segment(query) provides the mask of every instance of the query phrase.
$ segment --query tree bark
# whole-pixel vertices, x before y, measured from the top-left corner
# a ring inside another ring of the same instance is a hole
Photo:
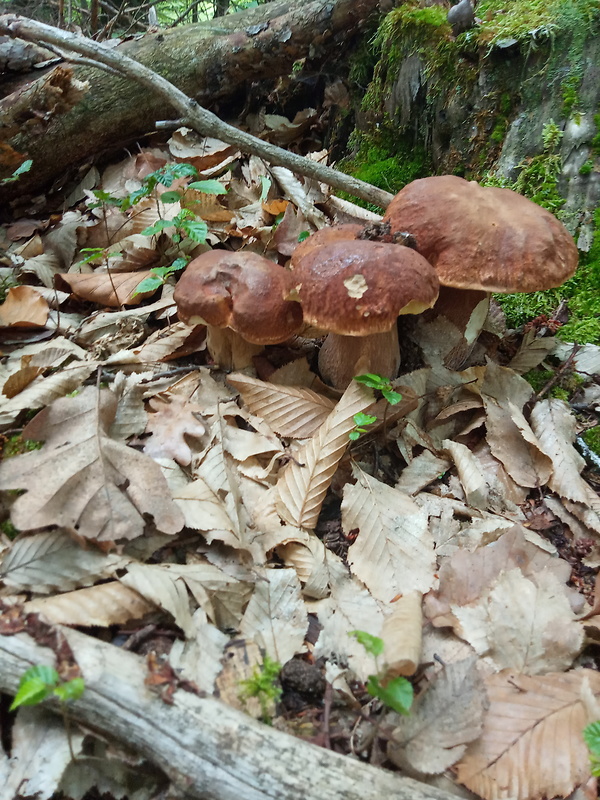
[[[118,50],[154,70],[202,105],[227,98],[255,83],[289,73],[295,60],[307,57],[315,61],[341,53],[378,5],[378,0],[313,0],[307,3],[282,0],[205,23],[167,30],[122,43]],[[0,103],[0,140],[25,157],[33,159],[34,167],[16,183],[3,188],[4,199],[29,191],[61,176],[76,163],[80,164],[152,132],[156,121],[177,116],[173,109],[165,107],[164,100],[120,75],[85,65],[74,65],[72,77],[66,74],[63,64],[27,88],[15,92]],[[80,94],[74,81],[89,82],[89,91]],[[15,167],[2,168],[0,160],[0,177],[7,177]]]
[[[211,697],[204,698],[179,690],[175,692],[173,705],[167,705],[143,683],[147,669],[142,658],[73,630],[61,628],[85,679],[85,691],[80,699],[69,705],[69,715],[74,719],[133,749],[164,771],[182,791],[183,796],[200,800],[376,800],[386,796],[398,800],[454,800],[455,795],[321,748],[259,723]],[[38,645],[25,633],[12,636],[0,636],[0,691],[14,695],[23,671],[34,665],[55,663],[52,651]]]

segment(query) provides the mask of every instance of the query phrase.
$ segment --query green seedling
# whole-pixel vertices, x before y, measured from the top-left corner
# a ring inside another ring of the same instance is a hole
[[[298,242],[301,243],[311,236],[309,231],[302,231],[298,236]]]
[[[244,700],[254,696],[258,699],[261,709],[261,718],[264,723],[270,724],[274,705],[279,699],[282,691],[277,681],[282,665],[266,656],[261,667],[255,666],[252,677],[240,682],[239,698]]]
[[[583,737],[588,748],[592,775],[596,777],[600,777],[600,721],[596,721],[588,725],[583,732]]]
[[[379,391],[388,402],[392,405],[398,404],[402,399],[402,395],[394,390],[390,380],[379,375],[370,373],[355,376],[354,380],[376,391]]]
[[[32,706],[40,704],[49,697],[56,697],[63,703],[78,699],[83,693],[85,686],[83,678],[78,677],[68,681],[61,681],[59,674],[53,667],[42,665],[36,665],[27,670],[21,677],[18,689],[9,710],[14,710],[21,706]]]
[[[17,181],[24,174],[30,171],[33,163],[32,159],[28,159],[15,169],[11,176],[4,178],[0,181],[0,185],[5,185]]]
[[[395,677],[385,681],[384,670],[378,669],[376,673],[368,676],[366,687],[367,691],[371,696],[380,700],[385,706],[402,715],[409,715],[414,695],[412,684],[405,677]],[[383,654],[384,648],[383,640],[366,632],[357,630],[349,632],[364,648],[367,652],[374,656],[376,667],[378,667],[378,658]]]
[[[165,284],[169,276],[182,269],[187,265],[189,259],[184,257],[180,257],[173,262],[170,266],[154,268],[150,271],[150,275],[139,283],[133,296],[143,293],[149,292],[153,292]]]
[[[365,426],[370,425],[377,421],[377,416],[368,415],[362,412],[360,412],[352,416],[356,426],[349,434],[350,440],[354,441],[358,440],[361,435],[367,432],[367,430]]]

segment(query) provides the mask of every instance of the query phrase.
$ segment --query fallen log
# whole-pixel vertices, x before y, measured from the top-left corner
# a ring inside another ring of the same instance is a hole
[[[126,745],[161,769],[182,792],[185,797],[202,800],[379,800],[383,797],[399,800],[453,800],[455,795],[321,748],[260,723],[215,699],[179,690],[174,693],[172,705],[166,704],[145,685],[146,665],[141,657],[95,639],[78,631],[62,628],[83,675],[86,688],[81,698],[69,705],[69,717]],[[14,695],[23,671],[35,664],[54,664],[53,651],[38,645],[26,633],[0,637],[0,691]]]
[[[232,96],[255,83],[290,73],[294,61],[310,56],[315,62],[348,46],[349,39],[357,33],[377,6],[378,0],[317,0],[304,4],[283,0],[206,23],[167,30],[122,43],[115,51],[127,55],[171,82],[185,95],[204,105]],[[34,161],[33,169],[16,183],[0,188],[0,197],[5,200],[40,187],[62,175],[76,163],[80,164],[152,132],[156,121],[180,117],[175,108],[167,106],[163,97],[117,71],[98,68],[85,63],[66,68],[61,64],[26,88],[22,88],[0,101],[0,143]],[[7,15],[0,17],[0,33],[18,36],[18,29],[26,30],[29,21]],[[15,167],[3,167],[0,157],[0,177],[7,177]],[[63,33],[73,42],[81,37]]]

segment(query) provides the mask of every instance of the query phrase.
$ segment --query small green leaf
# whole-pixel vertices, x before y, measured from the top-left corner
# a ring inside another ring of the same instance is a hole
[[[141,281],[136,288],[136,290],[132,296],[132,298],[138,295],[156,291],[159,288],[164,284],[164,280],[159,277],[155,277],[149,276]]]
[[[378,420],[376,416],[369,415],[362,412],[359,412],[352,417],[356,425],[361,426],[368,425],[372,424]]]
[[[185,268],[189,262],[189,257],[179,257],[172,263],[168,269],[172,272],[174,272]]]
[[[412,705],[414,694],[413,686],[406,678],[398,677],[394,678],[388,682],[384,687],[377,676],[372,675],[368,677],[367,690],[371,696],[378,698],[388,707],[400,714],[407,715]]]
[[[17,177],[30,171],[33,164],[33,160],[27,159],[18,167],[14,170],[12,177]]]
[[[354,380],[375,390],[380,390],[384,387],[389,386],[389,381],[376,374],[368,373],[353,377]]]
[[[182,196],[180,191],[172,190],[174,191],[169,191],[163,192],[160,196],[160,200],[164,203],[170,204],[175,203],[180,201]]]
[[[588,747],[591,752],[600,755],[600,720],[587,725],[583,732],[583,737]]]
[[[402,399],[402,395],[399,393],[387,388],[383,388],[381,389],[383,397],[392,405],[397,405]]]
[[[173,227],[173,220],[158,219],[153,225],[148,227],[141,231],[141,234],[144,235],[149,236],[157,234],[170,227]]]
[[[364,648],[369,653],[375,657],[380,656],[383,652],[384,648],[384,644],[383,640],[364,631],[357,630],[349,632],[349,635],[354,637]]]
[[[214,179],[212,180],[208,180],[196,181],[189,184],[189,188],[195,189],[197,191],[204,193],[216,195],[225,194],[227,193],[227,188],[222,185],[219,181]]]
[[[310,236],[310,232],[308,231],[302,231],[298,236],[298,242],[300,243],[306,240]]]
[[[36,665],[27,670],[21,677],[18,690],[9,710],[13,710],[23,705],[35,705],[43,701],[50,693],[59,681],[59,676],[57,671],[52,667],[45,665]]]
[[[83,248],[80,252],[89,254],[82,258],[79,263],[88,263],[104,258],[105,252],[103,248]]]
[[[54,687],[53,694],[57,696],[61,702],[73,701],[79,699],[82,695],[85,689],[85,683],[83,677],[78,677]]]
[[[189,238],[198,243],[205,243],[208,232],[208,226],[204,220],[186,220],[181,224],[181,228]]]
[[[354,430],[349,433],[349,439],[353,441],[355,441],[359,439],[361,434],[365,431],[358,430]]]
[[[33,678],[20,686],[9,709],[11,711],[21,706],[37,705],[47,698],[51,692],[51,688],[40,678]]]
[[[260,201],[264,203],[267,198],[269,190],[272,184],[271,178],[267,176],[261,176],[260,180],[261,184],[261,190]]]

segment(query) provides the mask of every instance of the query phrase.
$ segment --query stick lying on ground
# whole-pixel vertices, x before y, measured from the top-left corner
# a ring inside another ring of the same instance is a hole
[[[70,716],[135,750],[164,771],[182,790],[185,797],[203,800],[379,800],[382,796],[401,800],[452,800],[455,795],[321,748],[264,725],[211,697],[204,698],[179,690],[175,692],[173,705],[167,705],[144,685],[146,667],[143,658],[74,630],[61,628],[82,671],[86,688],[81,698],[68,706]],[[0,636],[0,690],[14,695],[23,671],[34,665],[55,663],[52,650],[38,646],[26,633],[12,636]]]

